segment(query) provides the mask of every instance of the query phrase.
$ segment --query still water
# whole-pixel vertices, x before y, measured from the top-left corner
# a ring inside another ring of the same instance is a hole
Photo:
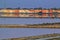
[[[60,34],[60,29],[53,29],[41,28],[0,28],[0,39],[9,38],[18,38],[22,37],[33,36],[46,34],[51,34],[56,33]]]
[[[36,29],[32,28],[0,28],[0,39],[7,38],[16,38],[20,37],[33,36],[38,35],[49,34],[56,33],[60,33],[60,29],[41,29],[43,28],[38,29],[34,28]],[[44,18],[40,19],[41,18],[0,18],[0,24],[35,24],[48,23],[60,22],[60,19],[56,19],[55,17],[55,19],[47,18],[42,19]]]
[[[60,22],[60,19],[56,18],[53,19],[49,18],[0,18],[0,24],[38,24],[45,23],[49,23]]]

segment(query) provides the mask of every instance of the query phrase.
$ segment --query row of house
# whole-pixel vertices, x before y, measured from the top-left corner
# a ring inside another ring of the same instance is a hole
[[[60,9],[56,10],[58,9],[1,9],[0,12],[0,16],[6,16],[17,17],[15,16],[20,17],[56,17],[56,16],[60,17]]]

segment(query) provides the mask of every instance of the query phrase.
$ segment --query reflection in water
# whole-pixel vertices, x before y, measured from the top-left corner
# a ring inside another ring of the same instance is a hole
[[[33,36],[42,35],[49,34],[58,33],[59,34],[60,33],[60,29],[53,29],[41,28],[0,28],[0,39],[7,38],[18,38],[22,37]],[[32,34],[32,32],[33,32],[33,33]]]
[[[60,22],[60,19],[56,18],[53,19],[49,18],[0,18],[0,24],[38,24],[45,23],[49,23]]]

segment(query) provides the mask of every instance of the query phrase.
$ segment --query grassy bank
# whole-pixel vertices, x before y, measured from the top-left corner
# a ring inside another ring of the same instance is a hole
[[[27,24],[23,25],[19,24],[0,24],[0,28],[60,28],[60,23],[45,23],[41,24]]]

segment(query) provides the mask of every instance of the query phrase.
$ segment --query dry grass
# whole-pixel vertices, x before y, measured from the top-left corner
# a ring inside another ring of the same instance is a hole
[[[24,25],[16,24],[0,24],[0,28],[60,28],[60,23],[48,23],[44,24],[28,24]]]

